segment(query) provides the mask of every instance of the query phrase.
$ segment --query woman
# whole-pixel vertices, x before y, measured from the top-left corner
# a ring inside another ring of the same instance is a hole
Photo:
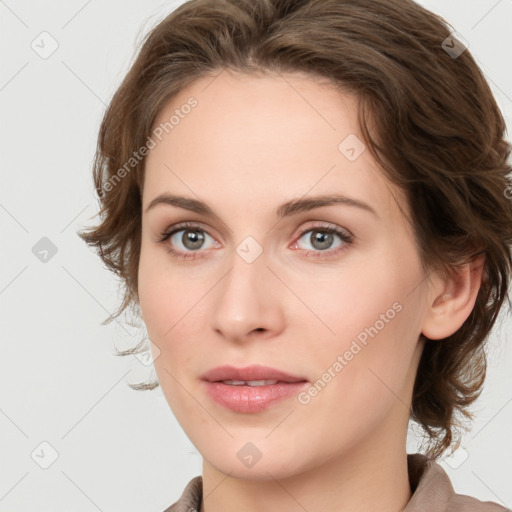
[[[500,505],[457,494],[436,458],[457,446],[469,405],[480,395],[485,375],[484,344],[507,295],[512,263],[512,188],[504,121],[486,82],[466,47],[440,18],[409,0],[192,0],[182,5],[152,30],[104,116],[95,163],[95,184],[102,204],[100,225],[80,235],[124,281],[127,293],[117,315],[132,305],[146,324],[159,383],[138,386],[147,390],[159,385],[181,426],[203,457],[203,474],[193,479],[169,511],[285,510],[482,511],[507,510]],[[427,437],[424,453],[406,454],[406,435],[410,418],[423,428]]]

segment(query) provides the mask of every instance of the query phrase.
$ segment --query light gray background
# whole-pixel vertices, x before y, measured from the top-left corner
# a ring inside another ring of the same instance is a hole
[[[147,31],[182,2],[119,0],[79,0],[55,1],[0,0],[0,136],[2,184],[0,191],[1,251],[0,278],[1,345],[0,372],[1,385],[0,420],[0,511],[161,511],[178,498],[187,482],[201,471],[201,459],[174,418],[159,388],[150,392],[135,392],[126,385],[156,375],[133,357],[115,358],[113,346],[123,349],[136,344],[142,332],[119,321],[103,327],[101,323],[120,301],[117,280],[103,268],[99,259],[78,237],[75,231],[91,223],[97,208],[90,172],[98,128],[105,107],[135,57],[136,44]],[[489,347],[489,371],[484,393],[474,408],[479,416],[457,455],[443,462],[457,492],[512,507],[512,440],[512,374],[511,317],[504,315],[494,332]],[[469,43],[469,48],[486,75],[510,127],[512,119],[512,0],[432,0],[419,3],[444,16]],[[48,59],[41,58],[30,46],[46,30],[60,45]],[[47,263],[42,263],[31,250],[42,237],[49,237],[58,251]],[[52,449],[59,456],[47,470],[39,465],[51,462]],[[418,441],[412,435],[408,448],[414,451]]]

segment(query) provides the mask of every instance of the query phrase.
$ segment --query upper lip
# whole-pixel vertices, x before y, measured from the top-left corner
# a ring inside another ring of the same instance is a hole
[[[212,369],[203,374],[202,379],[211,382],[215,382],[227,380],[241,380],[245,381],[258,380],[275,380],[283,382],[298,382],[307,381],[303,377],[295,376],[274,368],[260,365],[253,365],[240,368],[227,365],[223,365]]]

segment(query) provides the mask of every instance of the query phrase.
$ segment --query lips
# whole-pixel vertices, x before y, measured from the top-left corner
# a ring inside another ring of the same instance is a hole
[[[303,377],[292,375],[277,369],[259,365],[254,365],[243,368],[238,368],[231,366],[223,366],[215,368],[202,375],[205,393],[218,404],[237,413],[260,413],[281,401],[292,398],[309,385]]]
[[[242,368],[238,368],[233,366],[226,365],[211,369],[202,375],[202,379],[211,382],[234,381],[274,381],[288,383],[306,382],[308,380],[303,377],[292,375],[283,371],[270,367],[259,365],[253,365]]]

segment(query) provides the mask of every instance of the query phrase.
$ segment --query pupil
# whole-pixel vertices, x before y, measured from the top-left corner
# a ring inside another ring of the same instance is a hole
[[[316,231],[311,234],[311,239],[313,246],[320,250],[328,248],[332,243],[333,234],[322,232]],[[195,249],[200,248],[204,240],[204,236],[200,234],[196,231],[185,231],[182,240],[185,246],[190,249]]]
[[[190,249],[195,249],[201,247],[204,240],[204,236],[199,234],[197,231],[185,231],[182,240],[184,246]]]
[[[325,249],[329,247],[332,243],[333,234],[331,233],[327,233],[316,231],[312,233],[312,245],[318,249]],[[320,244],[320,246],[315,245],[318,241]]]

